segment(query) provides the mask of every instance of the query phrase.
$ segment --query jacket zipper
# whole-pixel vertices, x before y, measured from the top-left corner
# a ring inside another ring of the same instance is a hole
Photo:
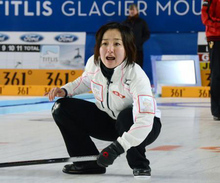
[[[101,102],[102,107],[104,108],[103,102]]]
[[[110,82],[108,80],[107,85],[107,106],[110,111],[111,111],[113,116],[115,117],[115,116],[114,112],[110,109],[109,104],[109,88]]]

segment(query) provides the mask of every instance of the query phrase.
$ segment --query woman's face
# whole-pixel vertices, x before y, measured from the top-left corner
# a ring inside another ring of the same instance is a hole
[[[124,60],[126,55],[124,46],[122,40],[121,33],[116,29],[108,29],[104,34],[101,43],[99,51],[100,53],[101,60],[106,67],[109,68],[114,68],[121,64]]]

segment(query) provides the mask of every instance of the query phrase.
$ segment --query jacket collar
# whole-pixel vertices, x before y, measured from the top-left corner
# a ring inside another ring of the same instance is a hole
[[[125,68],[126,63],[127,59],[125,59],[121,64],[114,68],[114,70],[113,74],[111,78],[111,81],[115,81],[119,79],[123,74],[123,71]],[[101,70],[101,65],[100,64],[101,64],[101,60],[100,61],[100,62],[99,66]]]

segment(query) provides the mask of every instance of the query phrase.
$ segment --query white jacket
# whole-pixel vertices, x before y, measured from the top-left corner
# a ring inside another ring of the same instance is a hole
[[[122,136],[117,139],[124,149],[127,150],[133,146],[137,146],[145,139],[152,129],[153,121],[156,112],[157,110],[157,117],[160,117],[160,113],[157,109],[156,102],[152,94],[150,82],[147,76],[138,64],[130,65],[126,67],[124,62],[115,68],[111,80],[110,85],[107,80],[102,73],[100,66],[94,64],[94,56],[91,56],[88,61],[86,65],[85,70],[82,75],[74,81],[67,84],[62,87],[66,89],[69,96],[71,96],[87,92],[92,91],[96,100],[96,104],[99,109],[106,112],[108,115],[114,119],[117,119],[118,114],[124,109],[128,107],[133,105],[133,119],[134,123],[128,132],[124,132]]]

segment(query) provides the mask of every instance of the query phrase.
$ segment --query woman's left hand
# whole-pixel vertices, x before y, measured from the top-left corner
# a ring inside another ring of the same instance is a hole
[[[124,153],[124,150],[122,146],[116,141],[114,141],[114,142],[104,149],[103,149],[99,155],[98,154],[97,160],[97,164],[100,166],[104,167],[108,167],[109,165],[113,164],[114,160],[121,154]]]
[[[50,101],[53,101],[55,97],[65,97],[66,93],[62,88],[56,87],[54,88],[48,92],[44,94],[45,97],[47,94]]]

